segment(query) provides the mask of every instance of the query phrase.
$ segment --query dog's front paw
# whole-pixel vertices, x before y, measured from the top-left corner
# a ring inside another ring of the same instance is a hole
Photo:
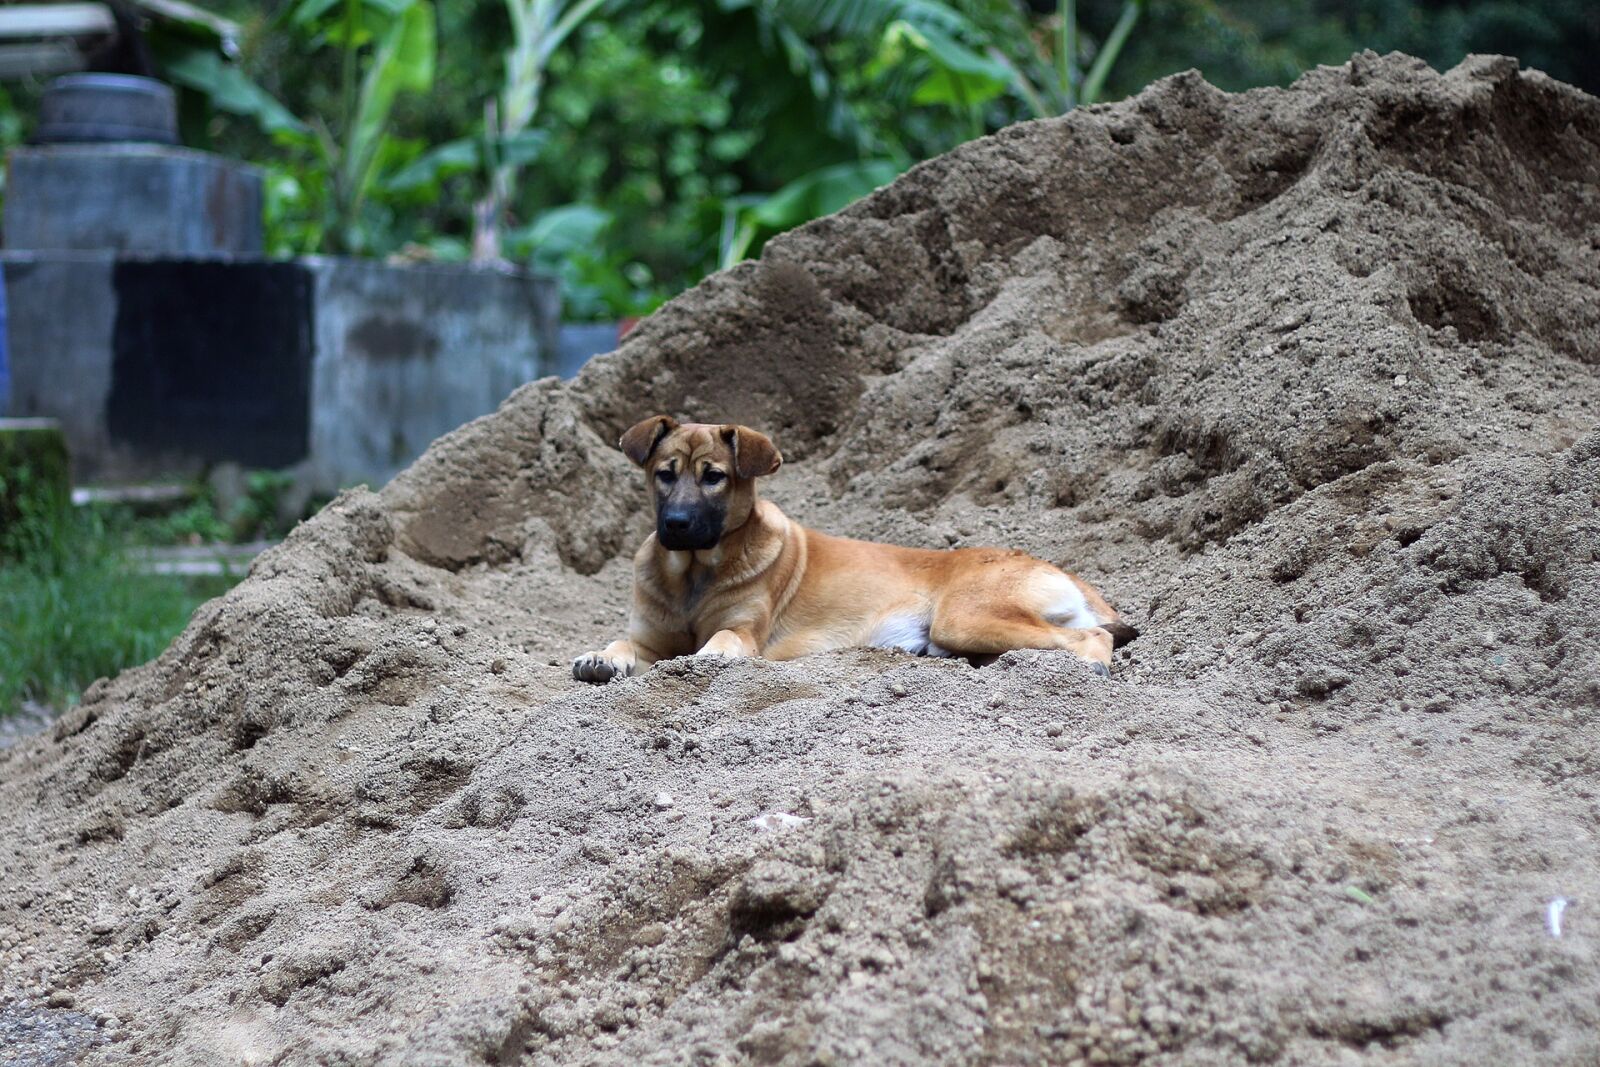
[[[606,683],[617,677],[626,677],[632,673],[632,661],[608,655],[603,651],[587,653],[575,659],[572,666],[573,676],[576,680],[598,684]]]
[[[696,657],[729,658],[742,658],[750,654],[744,643],[736,633],[726,630],[716,632],[696,653]]]

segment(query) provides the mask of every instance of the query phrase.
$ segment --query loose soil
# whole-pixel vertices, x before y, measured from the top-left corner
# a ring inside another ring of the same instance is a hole
[[[1499,58],[1473,57],[1443,76],[1410,57],[1365,54],[1280,89],[1225,95],[1190,72],[1126,102],[1014,127],[949,153],[675,300],[573,382],[538,381],[446,439],[380,493],[349,492],[263,557],[155,662],[98,685],[46,735],[0,752],[0,985],[9,1063],[43,1063],[63,1048],[93,1064],[1561,1064],[1600,1063],[1600,99]],[[642,480],[613,446],[622,428],[656,411],[768,429],[790,460],[764,491],[798,520],[831,531],[925,546],[1015,545],[1086,575],[1143,630],[1104,682],[1066,654],[1016,651],[988,667],[858,650],[790,662],[677,660],[597,689],[570,680],[569,660],[622,632],[632,548],[648,527]]]

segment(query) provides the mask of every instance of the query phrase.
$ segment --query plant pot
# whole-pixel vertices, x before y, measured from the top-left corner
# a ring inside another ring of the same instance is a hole
[[[176,102],[172,87],[154,79],[130,75],[86,73],[67,75],[55,79],[40,97],[40,125],[33,141],[42,144],[131,142],[178,144]]]

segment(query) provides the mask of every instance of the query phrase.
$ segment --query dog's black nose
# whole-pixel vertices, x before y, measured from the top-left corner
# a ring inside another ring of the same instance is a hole
[[[707,516],[703,511],[690,507],[671,507],[660,512],[657,532],[659,544],[664,548],[675,551],[708,549],[715,545],[721,533],[721,523]]]

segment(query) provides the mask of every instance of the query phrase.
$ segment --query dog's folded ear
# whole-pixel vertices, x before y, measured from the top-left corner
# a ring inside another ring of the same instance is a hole
[[[619,442],[619,447],[632,462],[642,466],[648,459],[662,439],[679,425],[674,420],[666,415],[657,415],[646,419],[634,425],[624,433]]]
[[[774,474],[782,464],[782,455],[772,441],[763,434],[743,425],[726,425],[721,428],[721,435],[728,441],[733,453],[735,474],[740,478],[749,479]]]

